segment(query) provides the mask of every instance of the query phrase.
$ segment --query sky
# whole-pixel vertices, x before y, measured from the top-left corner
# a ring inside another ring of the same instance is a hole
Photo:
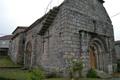
[[[42,16],[50,9],[54,6],[56,6],[60,4],[63,0],[0,0],[0,36],[11,34],[17,26],[29,26],[36,20]],[[111,18],[114,29],[115,40],[120,40],[120,3],[119,5],[120,1],[120,0],[105,0],[104,6],[106,9],[108,13]]]

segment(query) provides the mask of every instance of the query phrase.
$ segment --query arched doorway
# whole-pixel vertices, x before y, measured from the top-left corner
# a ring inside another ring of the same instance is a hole
[[[32,46],[31,42],[28,42],[26,46],[26,53],[25,62],[26,68],[30,68],[31,66],[31,62],[32,50]]]
[[[104,62],[105,54],[105,45],[103,41],[101,39],[97,38],[93,38],[90,43],[89,48],[89,58],[90,68],[101,70],[104,70],[105,66],[105,60]]]

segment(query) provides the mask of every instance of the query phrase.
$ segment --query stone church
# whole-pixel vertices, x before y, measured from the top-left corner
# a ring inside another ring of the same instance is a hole
[[[24,42],[25,40],[23,54],[24,52],[24,66],[28,68],[30,68],[38,66],[42,66],[45,70],[52,71],[56,68],[63,69],[68,65],[64,56],[67,52],[67,54],[71,54],[72,53],[76,59],[81,59],[83,63],[84,67],[83,71],[87,71],[91,68],[97,69],[103,71],[110,73],[112,73],[112,65],[114,61],[114,36],[112,23],[103,5],[104,1],[102,0],[65,0],[62,4],[57,7],[55,7],[42,17],[36,21],[31,25],[24,31],[25,36],[24,40]]]

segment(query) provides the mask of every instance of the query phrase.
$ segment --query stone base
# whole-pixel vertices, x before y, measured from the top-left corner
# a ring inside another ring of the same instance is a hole
[[[112,78],[112,76],[111,75],[106,73],[103,71],[96,70],[98,77],[103,79]]]

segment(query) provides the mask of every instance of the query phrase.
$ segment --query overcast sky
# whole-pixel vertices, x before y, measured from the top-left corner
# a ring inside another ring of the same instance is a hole
[[[3,35],[11,34],[16,27],[19,26],[28,26],[32,24],[32,23],[43,15],[45,14],[46,10],[47,7],[50,2],[49,9],[48,7],[47,11],[54,6],[58,5],[64,0],[0,0],[0,36]],[[120,13],[120,0],[105,0],[105,1],[104,5],[111,18],[113,23],[115,36],[115,40],[120,40],[120,15],[116,14],[119,13]]]

